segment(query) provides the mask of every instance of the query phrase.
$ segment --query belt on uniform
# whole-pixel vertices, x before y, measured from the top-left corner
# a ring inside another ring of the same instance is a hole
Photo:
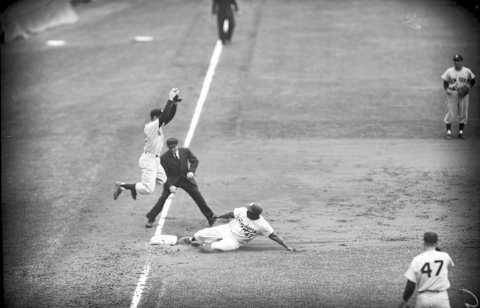
[[[446,291],[444,290],[423,290],[421,291],[417,292],[419,293],[440,293]]]
[[[156,157],[160,157],[160,155],[157,155],[150,152],[144,152],[145,154],[154,155]]]

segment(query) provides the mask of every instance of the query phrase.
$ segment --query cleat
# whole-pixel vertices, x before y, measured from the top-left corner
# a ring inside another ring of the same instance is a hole
[[[113,195],[113,199],[116,200],[124,189],[124,188],[120,186],[125,183],[120,182],[116,182],[115,185],[115,190]]]
[[[464,139],[463,131],[459,131],[458,139],[459,138],[460,139]]]
[[[447,130],[446,133],[446,138],[449,139],[450,139],[452,135],[451,130]]]
[[[154,221],[148,221],[145,226],[147,228],[152,228],[154,224]]]

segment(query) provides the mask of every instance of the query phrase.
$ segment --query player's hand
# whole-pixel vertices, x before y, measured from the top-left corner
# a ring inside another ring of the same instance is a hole
[[[192,172],[188,172],[186,175],[187,178],[189,179],[193,179],[194,177],[194,173]]]
[[[178,88],[172,88],[169,93],[169,100],[176,102],[178,102],[182,100],[179,97],[180,92]]]
[[[447,88],[446,91],[447,94],[450,95],[454,93],[454,90],[453,90],[449,88]]]
[[[172,184],[169,188],[169,189],[171,193],[175,193],[177,191],[177,187],[173,185]]]

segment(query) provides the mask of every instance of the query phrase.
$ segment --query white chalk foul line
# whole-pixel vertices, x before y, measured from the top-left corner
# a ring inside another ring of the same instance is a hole
[[[196,106],[184,144],[185,148],[189,146],[194,135],[195,130],[197,126],[203,106],[206,100],[210,87],[222,50],[222,43],[218,40],[216,44],[210,60],[209,66],[206,75],[204,79],[199,98],[198,98]],[[131,303],[130,308],[136,308],[140,302],[151,268],[151,250],[149,247],[147,259],[144,269],[138,281]],[[175,194],[170,194],[164,205],[158,225],[155,231],[154,237],[161,235],[161,234],[169,208]]]

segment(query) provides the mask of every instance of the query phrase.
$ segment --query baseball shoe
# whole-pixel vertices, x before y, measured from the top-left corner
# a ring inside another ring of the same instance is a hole
[[[446,133],[446,138],[449,139],[450,139],[452,135],[451,130],[447,130]]]
[[[190,244],[192,247],[198,247],[202,246],[202,243],[198,241],[194,240],[195,241],[191,241]]]
[[[154,224],[154,221],[150,221],[149,219],[145,225],[146,228],[152,228]]]
[[[460,130],[458,136],[459,139],[464,139],[463,131]]]
[[[120,186],[124,184],[125,183],[120,182],[116,182],[115,185],[115,190],[113,194],[113,199],[116,200],[124,189],[124,188]]]

